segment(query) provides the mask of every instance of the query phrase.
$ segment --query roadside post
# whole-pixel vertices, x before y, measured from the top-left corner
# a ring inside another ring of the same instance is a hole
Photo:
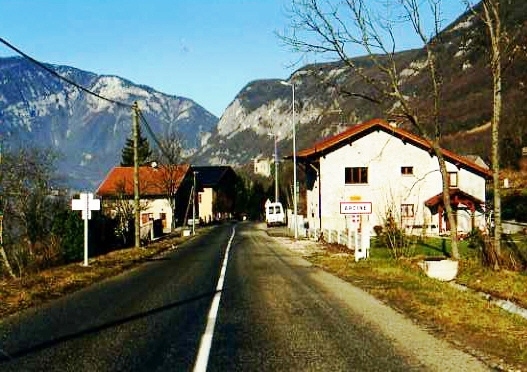
[[[370,243],[369,224],[369,218],[363,215],[368,215],[372,213],[372,202],[356,201],[352,202],[340,202],[340,213],[346,215],[351,215],[349,226],[350,230],[353,229],[355,246],[354,254],[355,256],[355,261],[368,258],[369,256]],[[360,240],[359,237],[359,231],[360,233]]]
[[[100,199],[94,199],[93,193],[80,193],[79,199],[72,199],[72,210],[82,210],[82,218],[84,221],[84,261],[83,266],[88,266],[88,220],[91,219],[91,212],[100,210]]]

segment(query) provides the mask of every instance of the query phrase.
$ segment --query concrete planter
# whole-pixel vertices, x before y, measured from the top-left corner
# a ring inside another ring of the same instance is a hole
[[[457,275],[459,265],[458,261],[451,260],[447,259],[443,259],[439,260],[425,260],[418,263],[418,264],[424,271],[429,277],[443,281],[450,281],[454,280]]]

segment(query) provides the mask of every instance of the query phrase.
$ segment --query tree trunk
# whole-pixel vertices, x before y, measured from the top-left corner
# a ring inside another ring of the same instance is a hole
[[[0,245],[0,255],[5,266],[9,274],[13,279],[17,277],[16,276],[13,271],[8,259],[4,248],[3,245]]]
[[[499,1],[493,0],[486,0],[482,2],[483,10],[483,20],[487,29],[489,36],[491,48],[491,59],[490,64],[493,81],[493,112],[491,126],[491,147],[494,201],[493,213],[494,223],[494,233],[492,246],[487,248],[494,251],[495,262],[491,263],[496,270],[499,269],[499,260],[501,256],[501,235],[502,231],[501,210],[501,194],[499,172],[500,174],[499,141],[499,132],[502,104],[502,96],[501,92],[502,88],[502,66],[501,62],[502,42],[502,29],[500,17],[500,5]]]
[[[450,228],[451,250],[452,258],[456,260],[460,259],[458,244],[457,227],[457,223],[451,203],[450,198],[450,182],[446,165],[445,161],[443,157],[440,149],[436,150],[436,154],[438,158],[439,166],[442,178],[442,185],[443,201],[449,224]],[[436,144],[434,144],[434,147],[439,146]]]

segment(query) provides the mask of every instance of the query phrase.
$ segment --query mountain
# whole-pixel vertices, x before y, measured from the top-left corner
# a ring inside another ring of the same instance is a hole
[[[443,30],[434,42],[437,49],[437,61],[441,75],[441,110],[440,119],[443,137],[442,146],[459,153],[479,155],[489,163],[490,153],[490,122],[492,111],[492,78],[489,66],[489,44],[485,27],[480,20],[468,11]],[[282,156],[292,154],[292,116],[291,112],[292,92],[291,87],[282,85],[277,79],[251,81],[237,95],[222,115],[217,126],[205,145],[194,154],[192,162],[208,164],[243,164],[258,156],[271,157],[274,150],[273,138],[269,133],[277,134],[279,152]],[[339,62],[304,66],[292,74],[287,81],[295,84],[295,116],[297,148],[302,149],[325,137],[342,131],[348,126],[376,117],[385,117],[384,112],[394,105],[394,101],[384,101],[379,105],[359,97],[339,94],[344,91],[370,95],[374,92],[359,76]],[[503,110],[501,132],[502,161],[505,166],[515,166],[521,156],[521,148],[527,145],[527,104],[527,60],[524,45],[527,45],[527,1],[502,2],[504,16],[503,23],[515,38],[514,44],[519,52],[506,60],[503,78]],[[431,119],[425,114],[432,112],[431,85],[426,73],[422,71],[426,57],[424,48],[399,52],[395,56],[403,92],[416,106],[420,116],[425,122]],[[377,74],[368,57],[358,57],[353,61],[362,67],[367,74]]]
[[[16,57],[0,58],[0,139],[6,147],[20,145],[28,146],[37,145],[56,149],[60,156],[59,173],[68,176],[68,186],[81,189],[92,188],[99,183],[111,167],[119,163],[126,138],[130,137],[132,117],[130,108],[119,106],[86,93],[60,79],[25,59]],[[136,100],[144,116],[157,137],[161,137],[170,129],[175,128],[183,139],[187,153],[192,155],[217,124],[219,119],[190,99],[164,94],[146,86],[136,84],[116,76],[103,76],[66,66],[45,65],[62,76],[97,94],[115,101],[131,104]],[[148,137],[148,132],[142,127],[142,132],[149,140],[151,148],[155,146],[153,139]]]

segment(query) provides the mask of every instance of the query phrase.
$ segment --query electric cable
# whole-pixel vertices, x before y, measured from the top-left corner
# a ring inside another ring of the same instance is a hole
[[[34,64],[61,80],[76,87],[77,88],[86,93],[116,105],[136,110],[147,131],[164,156],[170,159],[170,156],[164,147],[154,133],[154,132],[140,109],[131,104],[118,101],[108,98],[94,92],[70,79],[61,75],[45,64],[37,60],[10,43],[0,36],[0,42]]]
[[[86,93],[113,104],[124,107],[128,108],[132,108],[131,104],[126,103],[114,100],[103,96],[88,89],[72,80],[61,75],[51,68],[47,66],[43,63],[30,56],[4,39],[5,38],[0,37],[0,42],[6,46],[30,61],[41,68],[45,70],[54,76],[74,86],[82,91]]]
[[[155,135],[154,132],[144,116],[141,110],[137,109],[140,118],[144,125],[144,126],[151,137],[162,153],[163,155],[169,159],[171,158],[170,154],[168,154],[168,153],[164,147]]]

